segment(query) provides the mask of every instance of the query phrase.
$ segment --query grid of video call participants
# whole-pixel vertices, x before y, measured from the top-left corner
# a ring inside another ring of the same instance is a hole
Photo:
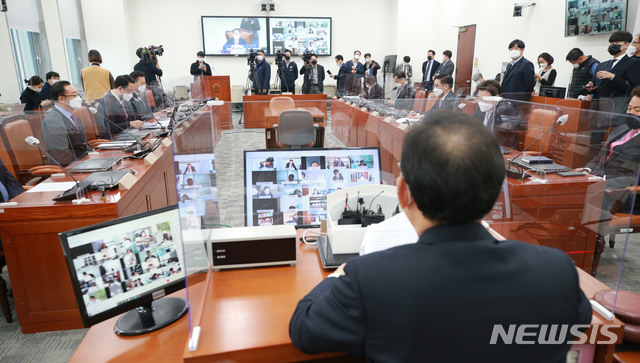
[[[113,227],[96,235],[96,239],[71,249],[75,271],[88,315],[91,316],[118,305],[134,299],[151,288],[157,287],[184,277],[183,268],[180,262],[181,249],[174,239],[173,231],[179,231],[177,219],[172,227],[170,220],[120,232],[123,226]]]
[[[176,155],[174,158],[177,164],[177,170],[176,175],[180,214],[183,222],[183,229],[198,229],[219,223],[218,209],[218,190],[216,184],[216,175],[214,154],[195,154],[191,155]]]
[[[326,220],[327,194],[338,190],[356,185],[380,183],[379,150],[375,149],[347,149],[312,151],[308,150],[276,152],[272,151],[245,152],[245,178],[247,194],[246,202],[247,226],[264,226],[282,224],[289,224],[301,226],[312,226],[319,225],[321,220]]]
[[[566,36],[607,33],[625,29],[626,10],[627,0],[567,0],[567,13]]]
[[[278,50],[283,51],[287,49],[291,50],[292,54],[297,55],[309,51],[319,55],[327,55],[331,54],[330,44],[331,22],[329,18],[307,19],[302,18],[298,19],[294,18],[270,18],[269,25],[270,23],[272,55]]]

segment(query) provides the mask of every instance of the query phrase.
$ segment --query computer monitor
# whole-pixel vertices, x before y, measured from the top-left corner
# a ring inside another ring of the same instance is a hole
[[[539,92],[540,95],[548,97],[551,97],[564,99],[566,94],[566,89],[567,88],[563,87],[541,86]]]
[[[83,323],[87,327],[126,312],[116,323],[115,332],[120,335],[137,335],[157,330],[179,319],[187,311],[187,303],[185,299],[172,297],[162,297],[185,287],[185,277],[179,213],[176,205],[114,220],[61,233],[60,238]]]
[[[244,151],[245,170],[245,213],[247,226],[258,226],[282,224],[289,224],[299,227],[318,227],[321,220],[326,220],[327,194],[337,190],[356,185],[381,183],[381,174],[380,151],[378,147],[363,148],[309,149],[281,149]]]

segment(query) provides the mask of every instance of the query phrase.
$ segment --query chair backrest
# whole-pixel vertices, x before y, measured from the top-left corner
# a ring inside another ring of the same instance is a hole
[[[18,173],[23,170],[27,170],[35,166],[42,165],[44,164],[39,149],[26,143],[25,139],[33,134],[31,127],[28,121],[24,119],[18,119],[4,124],[4,125],[2,134],[8,154],[12,161],[12,164]]]
[[[42,122],[48,112],[52,110],[48,109],[37,109],[35,110],[29,111],[25,114],[28,116],[29,123],[31,127],[32,131],[32,135],[42,141],[43,140],[42,135]]]
[[[156,106],[154,95],[152,90],[146,90],[145,92],[149,105],[153,108],[157,107]]]
[[[420,112],[425,112],[425,108],[427,103],[427,92],[423,90],[416,90],[415,93],[415,97],[413,111]]]
[[[15,176],[17,175],[13,166],[13,163],[9,155],[8,149],[7,148],[4,142],[3,138],[0,138],[0,159],[9,171]]]
[[[314,140],[314,127],[312,114],[308,111],[304,110],[285,110],[280,114],[278,128],[278,142],[285,145],[294,146],[301,146],[311,144]]]
[[[87,141],[94,140],[98,138],[99,132],[97,125],[97,116],[89,111],[87,107],[81,107],[73,112],[74,116],[81,121],[85,130]]]
[[[270,101],[269,107],[275,115],[279,115],[283,111],[287,110],[291,110],[295,108],[295,103],[292,97],[284,96],[276,96],[278,97],[273,97]]]
[[[547,109],[534,109],[530,114],[527,131],[525,137],[524,145],[528,145],[543,134],[547,130],[551,127],[558,117],[558,113],[556,111]],[[531,151],[548,152],[552,146],[550,141],[553,133],[549,133],[528,148]]]

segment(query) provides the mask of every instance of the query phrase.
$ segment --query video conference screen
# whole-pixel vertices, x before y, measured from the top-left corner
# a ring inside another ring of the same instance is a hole
[[[174,160],[176,163],[176,179],[180,213],[183,221],[184,229],[199,229],[210,225],[219,223],[217,177],[215,166],[215,157],[213,153],[199,154],[175,155]]]
[[[589,35],[615,32],[619,30],[626,30],[626,20],[627,16],[628,0],[566,0],[566,7],[565,36]]]
[[[299,226],[319,226],[321,220],[326,219],[327,195],[337,190],[357,185],[381,183],[381,170],[379,148],[341,148],[343,149],[269,150],[245,151],[245,185],[246,189],[245,208],[247,226],[262,226],[288,224]]]
[[[147,213],[142,217],[127,217],[122,220],[115,220],[93,227],[85,227],[78,231],[73,231],[60,234],[65,254],[70,265],[72,282],[81,298],[81,311],[85,309],[87,318],[90,318],[175,283],[184,283],[185,274],[182,259],[183,254],[181,241],[180,218],[177,208],[171,207]]]
[[[275,54],[277,50],[283,51],[287,49],[291,50],[292,54],[297,55],[309,51],[319,55],[331,55],[331,32],[332,18],[300,18],[278,17],[271,17],[269,21],[270,49],[270,54]]]
[[[250,50],[256,51],[259,50],[268,51],[267,26],[267,17],[233,17],[211,16],[201,16],[204,51],[206,55],[239,55],[248,54]]]

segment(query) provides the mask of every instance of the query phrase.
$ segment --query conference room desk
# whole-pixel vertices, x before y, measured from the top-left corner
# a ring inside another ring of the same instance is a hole
[[[23,333],[83,328],[66,261],[63,255],[58,233],[150,210],[156,209],[177,203],[176,183],[172,151],[171,147],[157,147],[153,153],[158,159],[151,165],[146,165],[143,160],[124,160],[117,167],[135,170],[137,182],[128,190],[106,191],[104,200],[97,191],[89,193],[90,203],[74,204],[70,201],[58,202],[51,200],[61,192],[25,192],[10,201],[18,205],[0,207],[0,233],[8,267],[17,314]],[[212,138],[219,137],[219,127],[211,128],[211,115],[216,115],[215,107],[212,112],[207,107],[195,112],[179,127],[181,136],[174,135],[175,142],[182,143],[188,136],[189,151],[195,153],[212,148]],[[88,158],[94,158],[129,155],[121,151],[102,151],[95,155],[89,155]],[[44,183],[72,181],[69,177],[47,179]],[[75,173],[76,179],[81,180],[90,174]]]
[[[117,316],[91,328],[71,358],[71,362],[153,361],[218,362],[243,362],[248,361],[285,362],[326,359],[332,361],[363,361],[359,358],[348,357],[338,353],[311,355],[304,354],[294,347],[288,335],[289,321],[299,300],[332,271],[323,269],[316,248],[300,243],[297,247],[297,266],[228,270],[212,273],[202,316],[197,313],[206,282],[205,274],[201,274],[197,283],[190,284],[189,293],[192,304],[192,318],[194,322],[199,321],[202,329],[197,352],[191,352],[186,348],[189,335],[189,325],[187,315],[175,323],[156,332],[136,337],[119,337],[113,331]],[[591,326],[613,325],[620,326],[609,330],[617,335],[614,344],[596,346],[596,362],[610,362],[616,345],[622,341],[623,324],[619,321],[607,322],[594,312]],[[588,298],[608,287],[578,269],[581,287]],[[172,295],[184,297],[187,293],[183,290]],[[609,339],[599,334],[599,339]]]
[[[327,96],[324,94],[297,94],[293,95],[247,95],[243,96],[243,108],[244,128],[266,128],[266,117],[268,114],[270,100],[275,97],[289,97],[293,99],[296,108],[305,107],[315,107],[317,108],[326,115],[327,113]]]
[[[313,122],[319,127],[316,131],[316,141],[313,147],[324,147],[325,122],[326,118],[326,113],[316,107],[298,107],[294,110],[301,110],[308,111],[312,114]],[[278,148],[277,141],[275,135],[275,129],[274,125],[278,124],[280,113],[277,113],[270,109],[265,110],[266,115],[265,134],[266,149]]]

